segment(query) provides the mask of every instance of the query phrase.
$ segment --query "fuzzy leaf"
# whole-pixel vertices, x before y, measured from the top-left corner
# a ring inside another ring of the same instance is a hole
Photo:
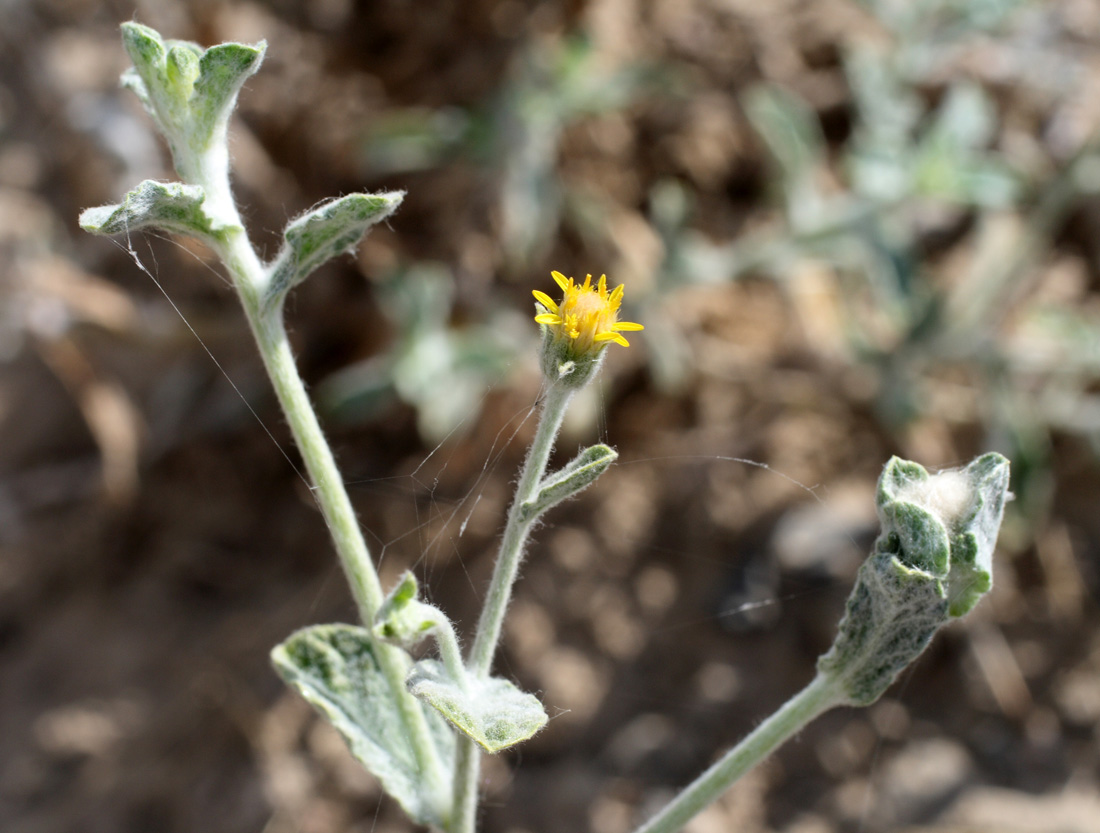
[[[940,626],[970,611],[992,586],[992,557],[1008,494],[1009,464],[1000,454],[985,454],[964,468],[931,474],[918,464],[893,458],[884,469],[878,484],[877,502],[882,531],[872,554],[860,569],[834,644],[818,661],[818,671],[841,682],[851,704],[868,705],[879,698],[899,672],[919,656]]]
[[[128,193],[121,204],[103,206],[87,209],[80,215],[79,224],[85,231],[103,235],[123,234],[147,227],[155,227],[176,233],[206,238],[215,237],[227,228],[209,215],[204,208],[205,194],[201,186],[178,183],[164,183],[147,180]]]
[[[330,200],[292,221],[284,231],[285,244],[272,267],[272,277],[265,299],[265,306],[269,308],[282,301],[288,291],[301,282],[327,260],[352,250],[372,225],[383,220],[395,211],[403,199],[403,191],[377,194],[358,193]]]
[[[443,665],[435,660],[422,660],[415,665],[407,683],[410,692],[434,708],[456,728],[475,741],[488,752],[495,753],[528,739],[544,726],[548,718],[539,700],[533,695],[523,692],[510,682],[501,678],[477,679],[469,675],[462,681],[455,681],[447,673]]]
[[[549,509],[587,488],[617,460],[617,452],[605,444],[598,444],[584,449],[572,460],[558,471],[546,476],[541,482],[534,498],[523,505],[524,519],[533,520]]]
[[[235,105],[236,98],[245,81],[258,70],[265,54],[266,41],[253,46],[239,43],[225,43],[214,46],[203,52],[199,61],[199,77],[195,80],[191,108],[196,131],[200,135],[213,136],[219,127],[225,124]]]
[[[227,42],[204,51],[199,45],[184,41],[165,41],[154,29],[132,22],[122,24],[123,43],[134,66],[123,75],[122,84],[135,92],[170,143],[177,166],[189,167],[189,158],[202,153],[216,141],[224,143],[226,125],[241,86],[260,67],[266,48],[264,41],[254,46]]]
[[[884,535],[896,535],[899,539],[899,557],[907,567],[924,570],[938,577],[944,577],[949,569],[950,557],[950,543],[947,529],[943,522],[932,513],[913,503],[898,499],[881,506],[879,512]]]
[[[337,728],[353,753],[417,823],[444,828],[449,810],[440,807],[443,802],[436,784],[429,784],[418,767],[416,754],[406,737],[400,708],[379,665],[376,652],[380,649],[365,629],[346,625],[319,625],[298,631],[272,651],[272,662],[281,676]],[[440,760],[447,765],[454,760],[455,737],[453,732],[434,710],[422,707]],[[448,771],[445,775],[444,795],[453,775]]]
[[[394,588],[387,596],[376,615],[374,626],[374,634],[380,639],[410,648],[416,645],[438,626],[438,618],[432,614],[438,610],[418,600],[419,588],[415,576],[407,570]]]
[[[958,617],[969,612],[992,586],[993,568],[993,555],[1007,497],[1010,474],[1008,461],[1000,454],[990,453],[977,458],[963,470],[969,483],[971,498],[969,505],[952,530],[951,566],[948,578],[949,616]]]
[[[935,632],[947,620],[947,599],[942,580],[924,571],[906,566],[894,553],[877,551],[861,567],[832,648],[818,660],[818,670],[823,674],[842,679],[849,703],[853,705],[869,705],[877,700],[900,672],[926,648]]]
[[[181,95],[176,84],[170,84],[167,69],[167,48],[159,33],[148,27],[128,21],[121,26],[123,44],[133,64],[122,76],[122,85],[132,90],[137,96],[164,133],[167,126],[161,115],[161,109],[173,105],[165,115],[171,115],[179,109]]]

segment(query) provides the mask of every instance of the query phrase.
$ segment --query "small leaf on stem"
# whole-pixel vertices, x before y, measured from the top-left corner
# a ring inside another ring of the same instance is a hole
[[[381,640],[407,648],[413,648],[439,626],[443,613],[437,609],[418,600],[419,587],[415,576],[407,570],[387,596],[376,615],[373,627],[374,635]]]
[[[509,681],[495,677],[479,679],[467,674],[460,680],[454,679],[440,662],[433,660],[422,660],[415,665],[407,683],[410,693],[432,706],[456,728],[475,741],[488,752],[495,753],[528,739],[544,726],[548,718],[538,698],[522,691]]]
[[[604,444],[598,444],[584,449],[572,460],[561,469],[548,475],[540,482],[535,496],[522,507],[524,520],[533,520],[546,511],[590,486],[600,476],[617,460],[618,456],[615,450]]]
[[[352,250],[371,226],[383,220],[395,211],[405,197],[403,191],[377,194],[356,193],[328,201],[292,221],[284,231],[285,244],[271,267],[271,279],[264,300],[265,308],[270,309],[282,301],[288,291],[304,280],[324,262]]]
[[[415,821],[443,829],[450,812],[447,790],[452,776],[448,771],[442,796],[433,784],[427,784],[417,764],[417,756],[406,734],[400,707],[376,658],[378,647],[366,629],[347,625],[320,625],[299,630],[271,652],[272,662],[279,674],[337,728],[358,760],[380,780],[387,793],[394,797]],[[449,767],[454,760],[455,734],[433,709],[414,704],[423,710],[439,760]]]
[[[122,234],[148,227],[156,227],[167,231],[209,239],[216,237],[229,227],[219,223],[206,212],[204,205],[206,194],[200,186],[180,183],[164,183],[147,180],[128,193],[121,204],[88,208],[80,214],[79,223],[82,229],[91,233],[106,235]]]

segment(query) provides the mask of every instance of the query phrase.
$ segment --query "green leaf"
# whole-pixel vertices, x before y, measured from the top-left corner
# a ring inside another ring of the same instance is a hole
[[[841,680],[849,703],[853,705],[870,705],[881,696],[900,672],[922,653],[939,627],[947,620],[947,600],[942,580],[923,571],[906,566],[899,558],[888,552],[876,552],[862,565],[832,648],[818,660],[819,673]]]
[[[978,151],[992,141],[996,134],[997,127],[996,106],[980,85],[967,81],[954,83],[950,86],[936,113],[930,130],[932,138],[958,148]]]
[[[803,99],[778,86],[761,84],[750,89],[744,96],[743,105],[751,124],[761,136],[785,175],[793,180],[800,180],[810,175],[824,161],[826,144],[817,118],[813,110]]]
[[[1010,475],[1009,461],[1000,454],[992,453],[980,456],[962,471],[968,480],[972,497],[969,506],[952,532],[951,555],[951,567],[948,578],[949,616],[956,618],[968,613],[992,586],[993,574],[993,556],[1007,498]]]
[[[582,450],[576,457],[560,470],[545,477],[540,483],[536,495],[522,507],[524,520],[533,520],[549,509],[587,488],[617,460],[618,456],[615,450],[604,444],[598,444]]]
[[[200,135],[213,136],[218,128],[224,126],[235,105],[236,98],[245,81],[260,68],[266,49],[266,41],[253,46],[237,43],[223,43],[207,49],[199,59],[199,76],[195,81],[191,109],[196,130]]]
[[[323,263],[338,255],[351,251],[371,226],[392,214],[404,199],[404,191],[376,194],[357,193],[328,201],[294,220],[284,230],[285,243],[272,267],[272,276],[264,301],[265,308],[269,309],[282,301],[288,291],[301,282]]]
[[[134,65],[124,73],[121,80],[123,85],[134,92],[164,133],[168,125],[163,121],[160,112],[162,108],[167,109],[171,105],[170,113],[178,109],[180,96],[177,86],[169,83],[166,62],[167,50],[162,38],[155,30],[133,22],[122,23],[122,37],[124,46]],[[171,88],[172,94],[167,93]]]
[[[879,512],[884,537],[896,536],[898,540],[897,555],[901,562],[910,568],[922,570],[940,578],[945,577],[949,569],[951,552],[947,528],[934,514],[915,504],[902,500],[894,500],[880,507]]]
[[[377,638],[408,648],[413,647],[430,634],[433,629],[439,626],[442,613],[437,609],[418,600],[418,583],[412,572],[406,571],[394,588],[387,596],[376,615],[373,627],[374,633]]]
[[[917,463],[894,456],[887,462],[879,479],[876,494],[876,504],[880,508],[897,499],[898,494],[909,489],[915,484],[922,484],[927,482],[930,476],[927,470]]]
[[[103,206],[87,209],[80,215],[79,224],[84,231],[104,235],[124,234],[146,227],[155,227],[176,233],[196,236],[202,238],[215,238],[230,227],[219,223],[206,212],[204,205],[206,195],[200,186],[180,183],[162,183],[146,179],[126,196],[121,204]]]
[[[428,783],[419,768],[416,753],[406,736],[400,707],[376,658],[379,648],[366,629],[347,625],[319,625],[298,631],[271,652],[272,662],[280,675],[337,728],[358,760],[379,779],[387,793],[394,797],[417,823],[444,828],[449,813],[448,798],[440,795],[435,784]],[[455,735],[434,710],[420,706],[423,710],[438,757],[449,768],[454,764]],[[445,775],[445,788],[449,786],[453,776],[449,770]]]
[[[197,44],[185,41],[166,41],[154,29],[128,21],[121,26],[124,46],[134,65],[122,75],[122,84],[135,92],[169,143],[176,167],[185,180],[195,181],[203,167],[203,157],[213,152],[221,159],[225,154],[227,124],[241,86],[260,67],[266,48],[265,41],[254,45],[227,43],[204,50]]]
[[[446,671],[442,664],[434,660],[423,660],[415,664],[407,682],[410,693],[433,707],[455,727],[490,753],[495,753],[528,739],[544,726],[548,718],[539,700],[533,695],[523,692],[507,680],[496,677],[480,680],[470,675],[456,682]]]

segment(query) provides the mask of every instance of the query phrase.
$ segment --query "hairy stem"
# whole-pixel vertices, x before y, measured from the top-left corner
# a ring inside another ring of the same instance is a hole
[[[446,670],[453,680],[465,686],[465,682],[468,676],[454,628],[449,619],[438,609],[432,608],[432,616],[435,626],[434,631],[441,659]]]
[[[383,600],[383,590],[341,475],[301,379],[286,332],[281,305],[263,313],[260,301],[268,276],[242,228],[228,232],[219,243],[219,254],[233,279],[264,364],[298,448],[313,488],[313,495],[325,519],[364,626],[370,627]],[[408,658],[400,649],[378,643],[377,658],[402,713],[404,723],[426,784],[432,785],[440,808],[448,805],[444,772],[419,702],[406,690],[405,681],[409,668]],[[200,182],[208,192],[228,193],[228,184]]]
[[[487,677],[499,641],[502,624],[516,578],[532,522],[524,518],[523,505],[531,501],[536,494],[539,483],[543,476],[567,407],[574,391],[563,385],[551,383],[546,391],[536,432],[522,470],[510,508],[498,556],[468,661],[469,671],[480,677]]]
[[[510,507],[500,549],[467,664],[469,672],[479,678],[488,676],[500,637],[502,625],[533,520],[525,518],[524,505],[534,498],[546,467],[573,391],[564,385],[551,382],[545,394],[536,433],[521,472],[513,501]],[[454,785],[455,809],[453,833],[475,833],[480,761],[480,751],[475,741],[460,737]]]
[[[835,680],[819,675],[802,690],[762,723],[757,728],[677,795],[672,801],[635,831],[635,833],[676,833],[691,819],[714,801],[741,776],[754,767],[792,736],[821,714],[845,701]]]

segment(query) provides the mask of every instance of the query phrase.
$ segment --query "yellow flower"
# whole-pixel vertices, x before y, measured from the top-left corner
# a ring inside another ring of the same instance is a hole
[[[606,342],[614,342],[629,347],[627,339],[620,334],[625,331],[639,331],[644,328],[642,324],[617,320],[623,294],[622,284],[608,294],[605,275],[600,276],[597,286],[593,285],[590,274],[582,285],[554,270],[551,275],[565,294],[561,303],[557,304],[546,294],[537,290],[533,291],[534,298],[548,311],[536,315],[534,320],[550,328],[557,338],[567,341],[569,353],[576,357],[584,357],[599,351]]]

